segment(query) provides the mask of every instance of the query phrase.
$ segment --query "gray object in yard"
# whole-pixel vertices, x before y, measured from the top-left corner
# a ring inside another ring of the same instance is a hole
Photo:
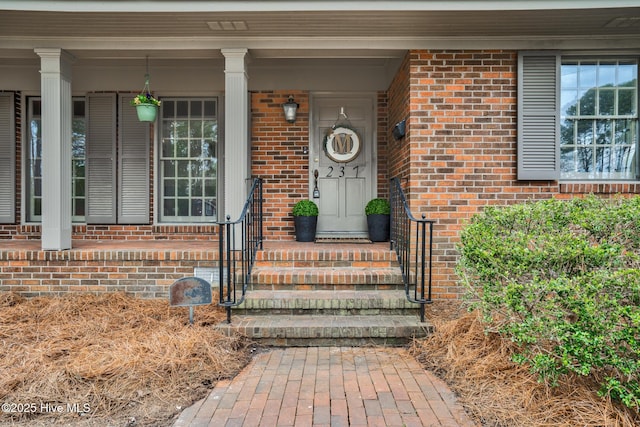
[[[194,306],[201,305],[211,304],[212,300],[211,284],[203,279],[196,277],[186,277],[178,280],[170,286],[169,293],[169,300],[170,306],[189,306],[189,318],[190,324],[193,324]]]

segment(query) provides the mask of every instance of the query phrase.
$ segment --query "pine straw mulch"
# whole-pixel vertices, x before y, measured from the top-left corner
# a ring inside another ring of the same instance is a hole
[[[170,425],[173,418],[182,409],[206,395],[219,379],[232,377],[244,367],[250,358],[251,348],[241,337],[227,337],[210,326],[224,320],[225,313],[214,304],[195,308],[194,325],[189,325],[187,307],[169,307],[167,300],[138,299],[121,294],[91,295],[66,295],[62,297],[41,297],[26,299],[12,293],[0,293],[0,403],[14,403],[13,409],[23,413],[0,413],[0,425],[46,426],[56,424],[79,426]],[[35,410],[35,414],[24,411]]]
[[[565,380],[555,388],[549,388],[537,381],[537,375],[530,373],[527,368],[513,363],[510,358],[514,348],[511,342],[503,340],[496,334],[486,334],[477,312],[467,313],[459,302],[438,301],[427,307],[427,316],[436,328],[436,332],[427,339],[414,341],[411,352],[425,367],[440,376],[456,393],[470,415],[483,426],[508,427],[546,427],[605,426],[628,427],[640,425],[640,415],[623,406],[597,396],[598,385],[583,378],[573,377]]]

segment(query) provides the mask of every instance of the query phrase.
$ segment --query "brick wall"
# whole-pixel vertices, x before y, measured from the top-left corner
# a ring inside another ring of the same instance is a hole
[[[293,206],[297,201],[308,198],[309,184],[309,157],[303,151],[309,144],[309,96],[308,92],[292,91],[261,91],[252,93],[252,127],[251,131],[252,145],[252,175],[263,178],[265,229],[265,235],[267,240],[291,240],[295,239],[292,212]],[[388,126],[387,117],[388,106],[386,92],[377,94],[376,122],[378,139],[376,143],[378,152],[378,192],[381,197],[388,196],[387,139]],[[300,104],[296,122],[292,124],[285,122],[283,115],[282,104],[287,101],[289,95],[293,96],[296,102]]]
[[[252,145],[252,176],[263,177],[264,211],[264,233],[268,240],[283,240],[292,239],[294,235],[292,209],[296,202],[308,196],[308,181],[309,157],[302,151],[308,146],[309,122],[309,93],[296,91],[278,92],[265,91],[252,93],[251,103],[252,125],[251,133]],[[286,102],[290,94],[299,105],[296,123],[287,123],[284,118],[282,104]]]
[[[425,213],[428,218],[436,220],[434,244],[434,298],[458,298],[463,291],[458,285],[454,269],[459,256],[455,246],[459,241],[459,232],[473,214],[481,211],[486,205],[504,205],[532,200],[575,197],[590,193],[597,193],[607,197],[617,193],[638,193],[640,186],[636,184],[560,184],[554,181],[520,181],[516,180],[517,164],[517,51],[426,51],[422,50],[410,52],[390,87],[389,94],[390,110],[390,123],[406,114],[406,104],[410,105],[409,134],[396,154],[390,149],[389,168],[394,173],[405,176],[410,206],[414,215]],[[408,103],[404,98],[408,87]]]
[[[195,267],[213,268],[218,264],[217,252],[213,248],[205,250],[175,251],[148,250],[54,251],[0,251],[0,292],[18,292],[26,296],[47,295],[61,295],[68,292],[126,292],[143,298],[168,298],[168,287],[177,280],[187,276],[193,276]]]

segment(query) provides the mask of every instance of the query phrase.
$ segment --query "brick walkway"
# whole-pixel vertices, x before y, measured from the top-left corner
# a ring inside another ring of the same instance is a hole
[[[184,411],[173,427],[198,426],[334,426],[424,426],[471,427],[475,425],[466,414],[444,382],[425,370],[402,348],[364,347],[311,347],[301,348],[272,349],[255,357],[251,364],[232,380],[219,382],[209,396]]]

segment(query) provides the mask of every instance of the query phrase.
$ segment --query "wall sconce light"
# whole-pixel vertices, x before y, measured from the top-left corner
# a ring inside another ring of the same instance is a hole
[[[392,132],[394,139],[397,140],[403,139],[406,133],[406,119],[404,119],[396,124],[393,129]]]
[[[297,109],[299,108],[299,104],[295,102],[292,96],[290,95],[287,102],[282,105],[283,107],[285,117],[286,121],[290,123],[294,123],[296,119]]]

